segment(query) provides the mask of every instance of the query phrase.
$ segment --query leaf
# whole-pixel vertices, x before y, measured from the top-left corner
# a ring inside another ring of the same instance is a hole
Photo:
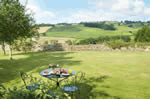
[[[38,98],[39,95],[43,93],[40,92],[37,92],[35,96],[35,98]]]
[[[52,96],[47,94],[47,97],[52,98]]]

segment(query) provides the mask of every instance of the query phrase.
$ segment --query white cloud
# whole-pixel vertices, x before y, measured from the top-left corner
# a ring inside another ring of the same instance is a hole
[[[27,13],[29,13],[33,12],[34,13],[34,17],[36,21],[36,23],[43,23],[47,22],[46,19],[48,19],[56,17],[56,16],[53,12],[45,10],[42,10],[40,6],[37,4],[36,5],[36,0],[28,0],[28,2],[26,8],[30,10],[27,11]],[[25,0],[20,0],[20,2],[24,5],[25,4]]]
[[[83,21],[81,22],[92,21],[107,21],[108,20],[109,21],[120,20],[124,18],[124,16],[118,13],[114,13],[116,14],[109,12],[98,11],[94,12],[90,12],[86,11],[88,12],[82,11],[80,11],[80,12],[72,14],[72,19],[74,19],[74,22],[78,22],[76,23]]]
[[[77,12],[73,12],[72,15],[73,16],[68,16],[64,17],[56,16],[53,12],[46,10],[42,10],[40,6],[38,4],[36,0],[29,0],[27,7],[28,8],[32,9],[35,14],[35,16],[34,16],[38,24],[39,23],[59,23],[63,22],[74,23],[78,23],[82,21],[82,22],[89,21],[102,21],[107,20],[111,21],[130,20],[135,20],[133,21],[140,20],[144,21],[144,17],[146,17],[150,16],[150,8],[145,6],[144,1],[142,0],[88,0],[88,3],[91,8],[91,6],[96,9],[96,11],[82,10],[81,10]],[[146,18],[147,20],[149,19],[147,18]],[[107,7],[107,11],[106,9]]]
[[[144,21],[144,17],[147,21],[149,19],[145,17],[147,17],[150,16],[150,7],[146,7],[144,1],[145,0],[88,0],[88,3],[94,7],[97,11],[102,10],[104,10],[103,16],[101,16],[105,18],[103,19],[120,20],[130,19],[133,20],[140,20]],[[107,7],[107,11],[105,10]]]
[[[111,10],[111,12],[118,13],[119,13],[126,16],[134,15],[139,16],[150,15],[150,8],[146,8],[144,2],[144,0],[96,0],[95,5],[95,7],[97,10],[107,8]]]

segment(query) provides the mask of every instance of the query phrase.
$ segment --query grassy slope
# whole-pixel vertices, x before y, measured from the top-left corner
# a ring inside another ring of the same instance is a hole
[[[96,93],[97,92],[99,96],[98,99],[104,99],[106,98],[102,98],[102,95],[108,97],[108,98],[105,99],[112,99],[110,97],[118,96],[122,99],[149,99],[150,97],[150,85],[149,87],[150,79],[150,66],[149,68],[150,60],[149,62],[150,57],[150,53],[146,52],[145,53],[141,52],[121,52],[123,53],[117,52],[107,52],[89,51],[63,52],[65,51],[61,52],[57,51],[58,52],[40,52],[31,54],[20,54],[14,55],[14,59],[11,63],[8,59],[8,56],[6,56],[0,55],[0,68],[4,68],[0,70],[0,79],[3,80],[4,84],[8,86],[16,85],[20,84],[21,79],[16,79],[19,78],[19,73],[18,75],[19,70],[23,70],[27,72],[32,72],[36,74],[34,76],[42,77],[39,74],[41,70],[46,69],[49,63],[56,63],[61,64],[65,67],[67,67],[76,71],[84,71],[86,74],[86,78],[88,78],[92,81],[89,84],[89,86],[96,86],[94,87],[93,87],[91,92]],[[103,78],[103,80],[100,80],[101,76],[108,76]],[[86,86],[83,90],[87,90]],[[5,82],[7,81],[11,81],[12,82]],[[91,94],[89,93],[84,93],[87,94]]]
[[[47,33],[47,36],[52,37],[68,37],[80,39],[84,39],[86,38],[93,37],[95,38],[101,35],[103,36],[107,36],[122,35],[120,34],[127,35],[132,35],[132,34],[128,32],[130,31],[134,31],[134,32],[138,30],[139,29],[130,28],[126,26],[119,26],[115,25],[115,27],[118,29],[115,31],[106,30],[95,28],[93,28],[85,27],[81,25],[72,25],[74,26],[70,28],[67,26],[68,27],[63,26],[59,26],[54,28]]]

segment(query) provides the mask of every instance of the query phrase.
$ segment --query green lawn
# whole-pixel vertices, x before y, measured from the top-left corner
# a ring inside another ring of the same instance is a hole
[[[97,28],[83,27],[85,26],[79,25],[75,25],[71,26],[57,26],[49,30],[50,31],[45,34],[49,37],[66,37],[70,38],[83,39],[91,37],[96,38],[99,36],[109,36],[122,35],[120,34],[124,35],[128,35],[132,36],[132,34],[128,32],[131,31],[135,32],[139,29],[130,28],[126,26],[119,26],[115,25],[115,26],[117,29],[116,31],[106,30],[101,29]]]
[[[80,71],[80,70],[86,73],[86,78],[90,80],[84,85],[84,90],[81,95],[93,94],[98,97],[95,99],[149,99],[150,97],[150,85],[149,87],[150,79],[150,53],[146,52],[111,52],[89,51],[77,51],[73,52],[61,51],[56,51],[52,52],[40,52],[24,54],[17,54],[13,55],[14,60],[13,61],[9,61],[7,56],[0,55],[0,80],[2,80],[3,84],[7,86],[17,85],[21,84],[20,82],[19,71],[22,70],[29,72],[34,74],[34,76],[41,77],[39,74],[41,70],[46,69],[47,69],[49,63],[57,63],[62,65],[65,67],[72,69],[76,71]],[[116,97],[121,97],[119,98],[114,98]]]

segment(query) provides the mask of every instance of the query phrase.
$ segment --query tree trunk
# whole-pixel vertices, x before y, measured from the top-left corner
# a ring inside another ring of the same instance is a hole
[[[4,53],[5,56],[6,54],[5,47],[4,40],[2,44],[2,49]]]
[[[33,44],[32,40],[32,36],[30,39],[31,46],[31,50],[30,50],[32,53],[32,49],[33,45],[31,44]]]
[[[9,54],[10,56],[10,60],[12,60],[12,45],[9,45],[10,50]]]

